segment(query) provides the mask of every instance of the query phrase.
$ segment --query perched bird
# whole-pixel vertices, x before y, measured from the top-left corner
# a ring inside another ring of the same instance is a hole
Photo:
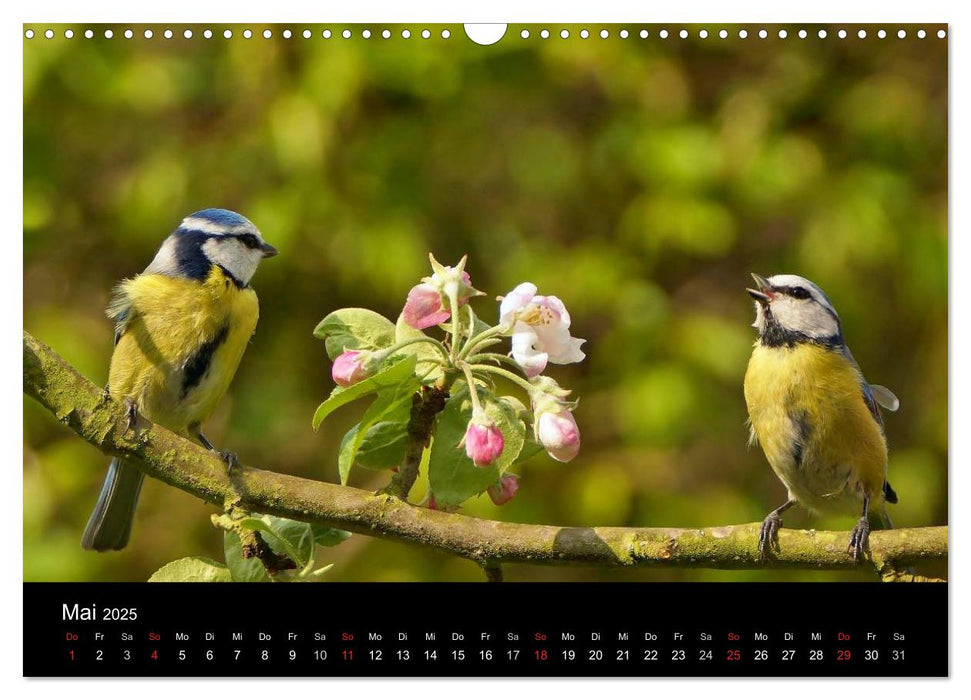
[[[763,558],[770,547],[778,546],[777,533],[782,524],[781,514],[798,502],[812,511],[861,513],[851,536],[848,551],[857,561],[866,554],[870,529],[868,517],[871,508],[880,508],[889,525],[884,503],[897,503],[897,497],[887,480],[888,454],[880,405],[894,412],[900,403],[887,388],[867,383],[844,340],[841,321],[829,299],[819,287],[807,279],[793,275],[777,275],[767,279],[753,274],[757,288],[746,290],[755,300],[757,340],[746,372],[744,390],[751,426],[751,442],[760,444],[771,467],[788,490],[788,501],[764,518],[759,537],[759,555]]]
[[[246,347],[256,327],[259,313],[257,295],[248,285],[262,259],[278,254],[251,222],[239,214],[221,209],[206,209],[187,216],[161,246],[150,264],[141,274],[117,284],[106,313],[115,321],[115,344],[106,391],[128,407],[130,428],[139,412],[156,423],[182,435],[196,438],[208,449],[216,451],[200,430],[200,424],[212,414],[232,381]],[[82,548],[99,551],[121,550],[129,540],[134,513],[144,475],[140,470],[116,458],[111,461],[99,499],[83,533]],[[229,451],[219,453],[232,468],[237,458]]]

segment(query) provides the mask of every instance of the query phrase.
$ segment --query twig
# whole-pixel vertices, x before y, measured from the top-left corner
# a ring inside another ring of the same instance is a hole
[[[501,565],[497,564],[484,564],[482,567],[488,582],[493,583],[501,583],[505,579]]]
[[[436,415],[442,411],[449,396],[445,383],[423,387],[421,393],[414,396],[408,427],[408,439],[403,460],[388,486],[378,493],[392,495],[405,502],[417,478],[424,450],[428,445],[433,429]]]

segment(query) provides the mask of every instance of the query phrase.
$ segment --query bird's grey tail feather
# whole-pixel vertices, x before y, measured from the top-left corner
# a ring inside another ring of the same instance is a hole
[[[136,506],[144,477],[143,472],[115,458],[111,462],[98,501],[85,529],[82,539],[82,547],[87,550],[106,551],[124,549],[129,539]]]
[[[885,507],[881,510],[881,516],[884,528],[885,529],[894,529],[894,525],[889,513]]]

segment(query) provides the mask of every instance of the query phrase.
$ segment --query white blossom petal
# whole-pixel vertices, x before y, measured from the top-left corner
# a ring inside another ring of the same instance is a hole
[[[500,322],[505,323],[509,322],[514,314],[525,308],[532,300],[536,293],[537,289],[536,284],[525,282],[520,284],[504,297],[500,305]]]
[[[551,309],[558,316],[560,320],[568,329],[571,324],[571,318],[569,313],[562,301],[557,296],[544,296],[542,297],[537,297],[533,300],[539,305],[544,305]],[[540,299],[544,300],[541,303]]]
[[[580,347],[587,341],[572,337],[568,339],[566,344],[559,347],[556,353],[550,353],[550,361],[556,364],[568,364],[582,362],[586,356]]]
[[[515,331],[512,336],[512,356],[529,378],[541,374],[546,367],[549,358],[547,353],[539,350],[535,347],[538,341],[538,337],[531,326],[523,323],[517,323]]]

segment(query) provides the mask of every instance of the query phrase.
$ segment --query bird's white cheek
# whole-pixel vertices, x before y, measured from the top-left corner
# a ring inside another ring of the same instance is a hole
[[[839,330],[837,321],[827,311],[817,304],[806,301],[787,298],[777,298],[772,304],[772,313],[777,322],[786,329],[799,332],[813,338],[824,338],[831,337],[837,334]]]
[[[255,273],[262,255],[258,249],[251,249],[234,240],[216,239],[211,239],[204,244],[203,248],[209,260],[224,267],[234,277],[244,284],[248,284]]]
[[[242,258],[239,262],[239,273],[237,277],[246,284],[251,280],[261,259],[261,255],[257,250],[255,256],[250,249],[246,249]]]
[[[785,329],[806,331],[808,319],[804,310],[790,299],[786,297],[776,297],[772,303],[772,313],[774,317]]]

